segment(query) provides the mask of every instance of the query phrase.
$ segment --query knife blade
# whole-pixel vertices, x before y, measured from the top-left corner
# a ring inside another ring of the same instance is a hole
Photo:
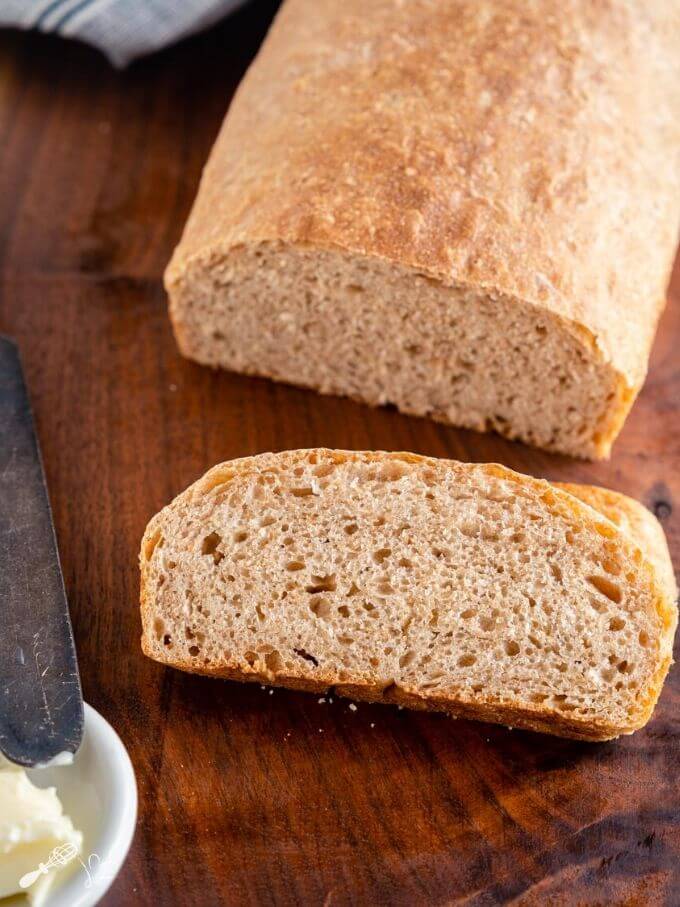
[[[43,467],[18,349],[11,339],[0,336],[0,751],[13,762],[27,767],[47,762],[60,754],[77,750],[83,735],[83,702],[74,641]]]

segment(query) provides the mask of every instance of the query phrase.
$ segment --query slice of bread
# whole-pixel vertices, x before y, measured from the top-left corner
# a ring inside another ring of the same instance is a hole
[[[677,620],[676,589],[664,536],[655,518],[636,502],[605,489],[556,485],[517,474],[501,466],[465,464],[402,453],[348,452],[315,449],[261,455],[217,465],[149,522],[141,547],[143,651],[153,659],[187,671],[321,692],[333,687],[339,695],[441,711],[586,740],[606,740],[636,730],[650,718],[672,658],[672,642]]]

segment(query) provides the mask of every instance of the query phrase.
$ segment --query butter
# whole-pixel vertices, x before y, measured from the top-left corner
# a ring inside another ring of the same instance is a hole
[[[54,848],[67,843],[74,845],[80,854],[82,846],[82,834],[75,829],[70,818],[65,815],[55,788],[40,789],[30,781],[25,770],[0,757],[0,899],[23,892],[18,881],[25,875],[39,869],[40,864],[47,864]],[[60,873],[66,873],[78,861],[74,859],[64,866],[55,866],[45,874],[41,873],[33,884],[25,891],[30,903],[36,907],[43,904],[50,888]]]

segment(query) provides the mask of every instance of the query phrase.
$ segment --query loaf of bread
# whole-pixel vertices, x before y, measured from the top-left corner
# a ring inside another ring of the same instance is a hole
[[[474,429],[490,429],[544,448],[587,458],[606,457],[643,382],[677,240],[680,205],[680,5],[672,0],[628,0],[620,3],[585,0],[408,0],[287,0],[235,97],[203,176],[193,211],[166,274],[171,316],[181,352],[202,363],[290,382]]]
[[[250,457],[217,465],[149,522],[141,547],[143,650],[150,658],[186,671],[308,690],[432,710],[587,740],[603,740],[636,730],[650,718],[671,661],[677,615],[675,582],[663,533],[655,518],[636,502],[612,492],[575,485],[563,489],[494,465],[471,465],[407,454],[357,453],[316,449]]]

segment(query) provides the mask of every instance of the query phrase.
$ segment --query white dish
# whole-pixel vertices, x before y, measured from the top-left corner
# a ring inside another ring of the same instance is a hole
[[[29,770],[29,778],[38,787],[55,786],[66,813],[83,835],[82,861],[74,860],[72,865],[63,871],[63,880],[57,876],[43,907],[94,907],[104,895],[123,864],[133,838],[137,813],[137,791],[133,767],[123,743],[108,722],[90,706],[85,703],[85,730],[82,744],[72,764]],[[25,903],[24,899],[12,899],[10,903]]]

